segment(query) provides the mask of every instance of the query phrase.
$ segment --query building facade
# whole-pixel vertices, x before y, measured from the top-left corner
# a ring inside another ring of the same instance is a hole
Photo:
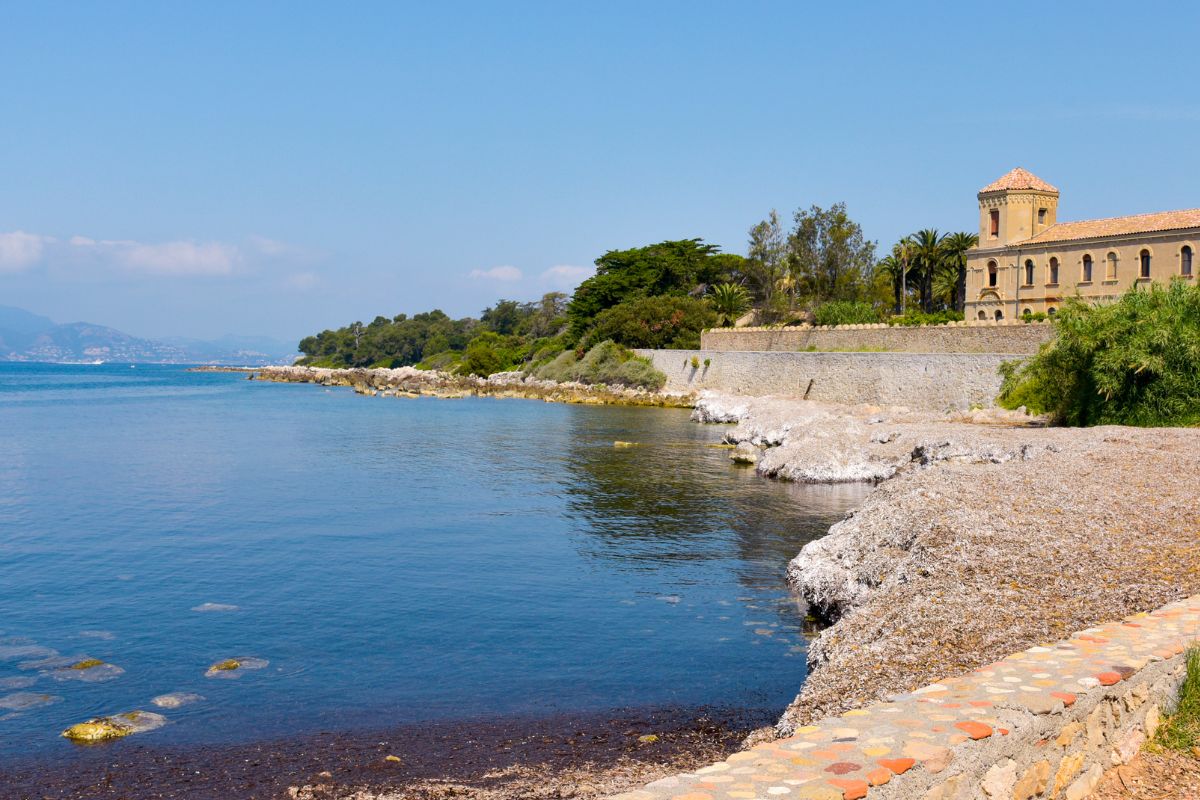
[[[1195,280],[1200,234],[1200,209],[1061,223],[1057,221],[1059,190],[1024,169],[1016,168],[979,192],[979,245],[968,253],[965,310],[966,320],[1001,320],[1040,312],[1054,315],[1066,299],[1074,296],[1100,303],[1118,298],[1133,286],[1176,279]]]

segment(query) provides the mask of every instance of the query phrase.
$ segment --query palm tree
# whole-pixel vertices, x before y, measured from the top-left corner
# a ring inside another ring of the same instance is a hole
[[[929,313],[933,312],[934,281],[935,275],[942,267],[945,261],[945,252],[943,244],[946,237],[938,233],[937,229],[922,229],[911,236],[914,263],[918,269],[921,307],[924,312]]]
[[[947,264],[955,270],[955,288],[953,302],[953,308],[958,311],[963,311],[965,307],[966,261],[967,251],[978,245],[979,239],[978,234],[963,232],[956,232],[947,235],[944,240],[944,247]]]
[[[741,286],[729,283],[723,283],[712,286],[709,291],[709,302],[718,316],[718,326],[725,327],[733,325],[750,307],[750,297],[748,292]]]
[[[903,262],[896,254],[896,247],[892,253],[882,258],[876,265],[877,273],[887,277],[891,283],[894,300],[893,313],[898,315],[903,313],[902,307],[903,303],[902,297],[904,289],[904,280],[905,266]]]

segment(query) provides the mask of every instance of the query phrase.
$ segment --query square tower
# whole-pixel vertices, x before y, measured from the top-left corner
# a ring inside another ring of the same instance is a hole
[[[1029,239],[1055,224],[1059,194],[1058,189],[1019,166],[982,189],[978,195],[980,214],[979,249],[999,247]]]

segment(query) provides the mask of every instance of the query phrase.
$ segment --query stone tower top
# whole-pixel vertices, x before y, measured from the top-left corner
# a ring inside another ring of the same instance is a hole
[[[1056,222],[1059,194],[1058,189],[1019,166],[982,189],[978,194],[980,212],[979,249],[999,247],[1026,240],[1043,232]]]

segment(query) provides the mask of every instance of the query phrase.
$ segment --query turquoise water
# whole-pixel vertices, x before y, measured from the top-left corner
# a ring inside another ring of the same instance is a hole
[[[221,743],[271,737],[294,731],[345,730],[426,720],[670,705],[702,705],[779,710],[795,695],[806,675],[800,615],[782,580],[787,560],[861,499],[862,488],[799,486],[770,482],[729,464],[726,451],[705,446],[719,440],[721,428],[690,423],[687,411],[576,406],[489,398],[460,400],[364,398],[344,389],[248,382],[239,374],[190,374],[177,367],[15,365],[0,365],[0,755],[72,748],[58,733],[68,725],[95,715],[142,709],[166,715],[166,726],[121,742]],[[248,656],[266,663],[233,679],[204,677],[211,663]],[[166,710],[150,701],[167,693],[197,694],[204,699]],[[97,658],[121,670],[63,670],[84,658]],[[640,443],[634,448],[613,448],[617,439]]]

